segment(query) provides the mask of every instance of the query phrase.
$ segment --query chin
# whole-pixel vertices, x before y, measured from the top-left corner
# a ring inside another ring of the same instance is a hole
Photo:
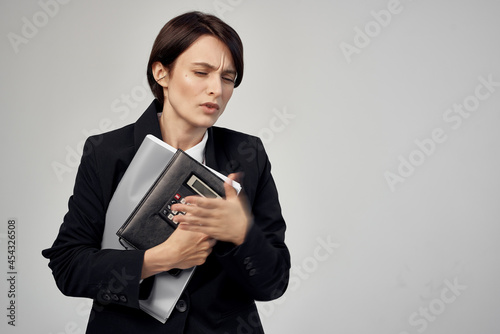
[[[214,125],[217,121],[219,117],[218,116],[216,117],[210,116],[203,120],[198,123],[199,126],[201,127],[208,128]]]

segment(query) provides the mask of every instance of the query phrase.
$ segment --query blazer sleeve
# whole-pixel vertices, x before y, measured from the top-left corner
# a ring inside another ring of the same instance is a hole
[[[268,301],[280,297],[285,291],[288,285],[290,265],[290,255],[285,242],[285,235],[286,225],[282,215],[276,186],[271,173],[271,165],[260,139],[254,137],[255,141],[254,145],[255,151],[254,159],[250,159],[251,166],[246,168],[244,183],[249,188],[248,199],[252,209],[253,221],[243,244],[236,247],[222,247],[218,249],[218,256],[220,261],[225,267],[229,274],[242,285],[250,296],[259,301]]]
[[[103,305],[115,303],[126,306],[138,308],[140,281],[144,251],[133,250],[129,251],[121,250],[101,250],[101,244],[105,220],[105,206],[102,185],[94,146],[91,139],[86,142],[83,156],[77,174],[73,194],[69,200],[67,213],[61,226],[57,237],[51,248],[42,251],[43,256],[49,259],[49,264],[58,287],[64,295],[78,297],[86,297],[94,299]]]

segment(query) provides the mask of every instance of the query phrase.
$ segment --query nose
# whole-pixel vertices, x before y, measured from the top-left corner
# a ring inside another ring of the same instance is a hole
[[[207,90],[208,94],[217,97],[221,95],[222,93],[222,78],[214,73],[215,74],[211,75],[208,81]]]

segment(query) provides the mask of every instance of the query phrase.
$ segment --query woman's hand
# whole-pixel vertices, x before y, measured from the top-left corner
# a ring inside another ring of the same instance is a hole
[[[172,209],[180,212],[185,212],[185,215],[179,214],[174,217],[174,221],[179,223],[178,228],[184,231],[199,232],[203,233],[217,240],[231,242],[237,246],[244,242],[251,220],[249,211],[243,198],[238,197],[236,190],[232,186],[230,180],[234,180],[237,174],[230,174],[224,185],[226,195],[226,199],[216,198],[206,198],[198,196],[190,196],[186,197],[186,204],[177,204],[173,205]]]
[[[168,239],[163,243],[149,249],[145,252],[141,278],[143,279],[161,272],[167,271],[174,268],[185,269],[190,268],[194,266],[203,264],[217,241],[203,233],[187,231],[180,229],[176,229]]]

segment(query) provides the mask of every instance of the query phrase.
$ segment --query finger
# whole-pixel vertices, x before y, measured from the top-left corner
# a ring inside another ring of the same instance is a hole
[[[184,215],[178,215],[174,216],[172,220],[177,224],[181,224],[196,225],[202,225],[202,222],[205,221],[203,217],[201,220],[199,216],[188,214]]]
[[[237,196],[237,194],[236,190],[232,185],[232,181],[235,180],[236,180],[237,174],[235,173],[231,173],[233,174],[228,175],[228,179],[225,180],[224,184],[224,188],[226,196],[226,199],[233,198]]]
[[[203,197],[199,196],[191,195],[193,196],[189,196],[185,197],[185,200],[186,204],[194,205],[198,205],[198,200],[203,199]]]
[[[241,183],[242,178],[243,180],[244,173],[242,172],[235,172],[237,173],[232,173],[228,175],[228,178],[234,181]]]
[[[209,240],[209,244],[210,248],[213,248],[217,242],[217,240],[213,238],[210,238]]]
[[[171,206],[171,209],[176,211],[188,213],[186,212],[191,212],[191,209],[197,206],[196,196],[188,196],[190,197],[186,197],[185,200],[184,204],[182,203],[176,203]]]
[[[185,231],[194,232],[199,232],[196,225],[190,225],[192,224],[182,222],[178,224],[177,229]]]
[[[208,235],[203,233],[199,233],[201,236],[200,241],[202,242],[207,241],[209,241],[213,238]]]
[[[207,198],[199,196],[189,196],[185,198],[186,200],[186,204],[189,205],[193,205],[197,207],[208,209],[212,209],[216,207],[217,207],[217,199],[211,198]]]
[[[187,204],[176,204],[172,205],[172,210],[177,211],[183,213],[184,216],[195,216],[201,218],[208,218],[213,216],[213,209],[216,209],[218,207],[217,203],[212,204],[208,203],[210,204],[202,206]],[[183,215],[178,215],[181,216]]]
[[[209,248],[203,251],[205,257],[207,257],[211,254],[212,250],[212,248]]]
[[[203,224],[199,222],[188,221],[179,222],[179,223],[177,228],[183,230],[194,232],[198,232],[203,233],[209,235],[206,232],[209,227],[205,224]]]
[[[177,211],[185,214],[190,213],[192,213],[193,210],[191,210],[195,207],[194,205],[190,205],[177,203],[177,204],[172,205],[171,208],[173,211]]]
[[[203,223],[207,223],[212,221],[220,216],[219,210],[199,208],[197,207],[192,208],[190,207],[186,209],[184,207],[177,210],[182,212],[184,210],[184,214],[178,214],[173,217],[173,221],[177,223],[183,222],[190,223],[198,224]]]
[[[202,247],[203,250],[210,250],[215,246],[216,242],[217,241],[213,238],[209,237],[208,239],[203,242]]]

